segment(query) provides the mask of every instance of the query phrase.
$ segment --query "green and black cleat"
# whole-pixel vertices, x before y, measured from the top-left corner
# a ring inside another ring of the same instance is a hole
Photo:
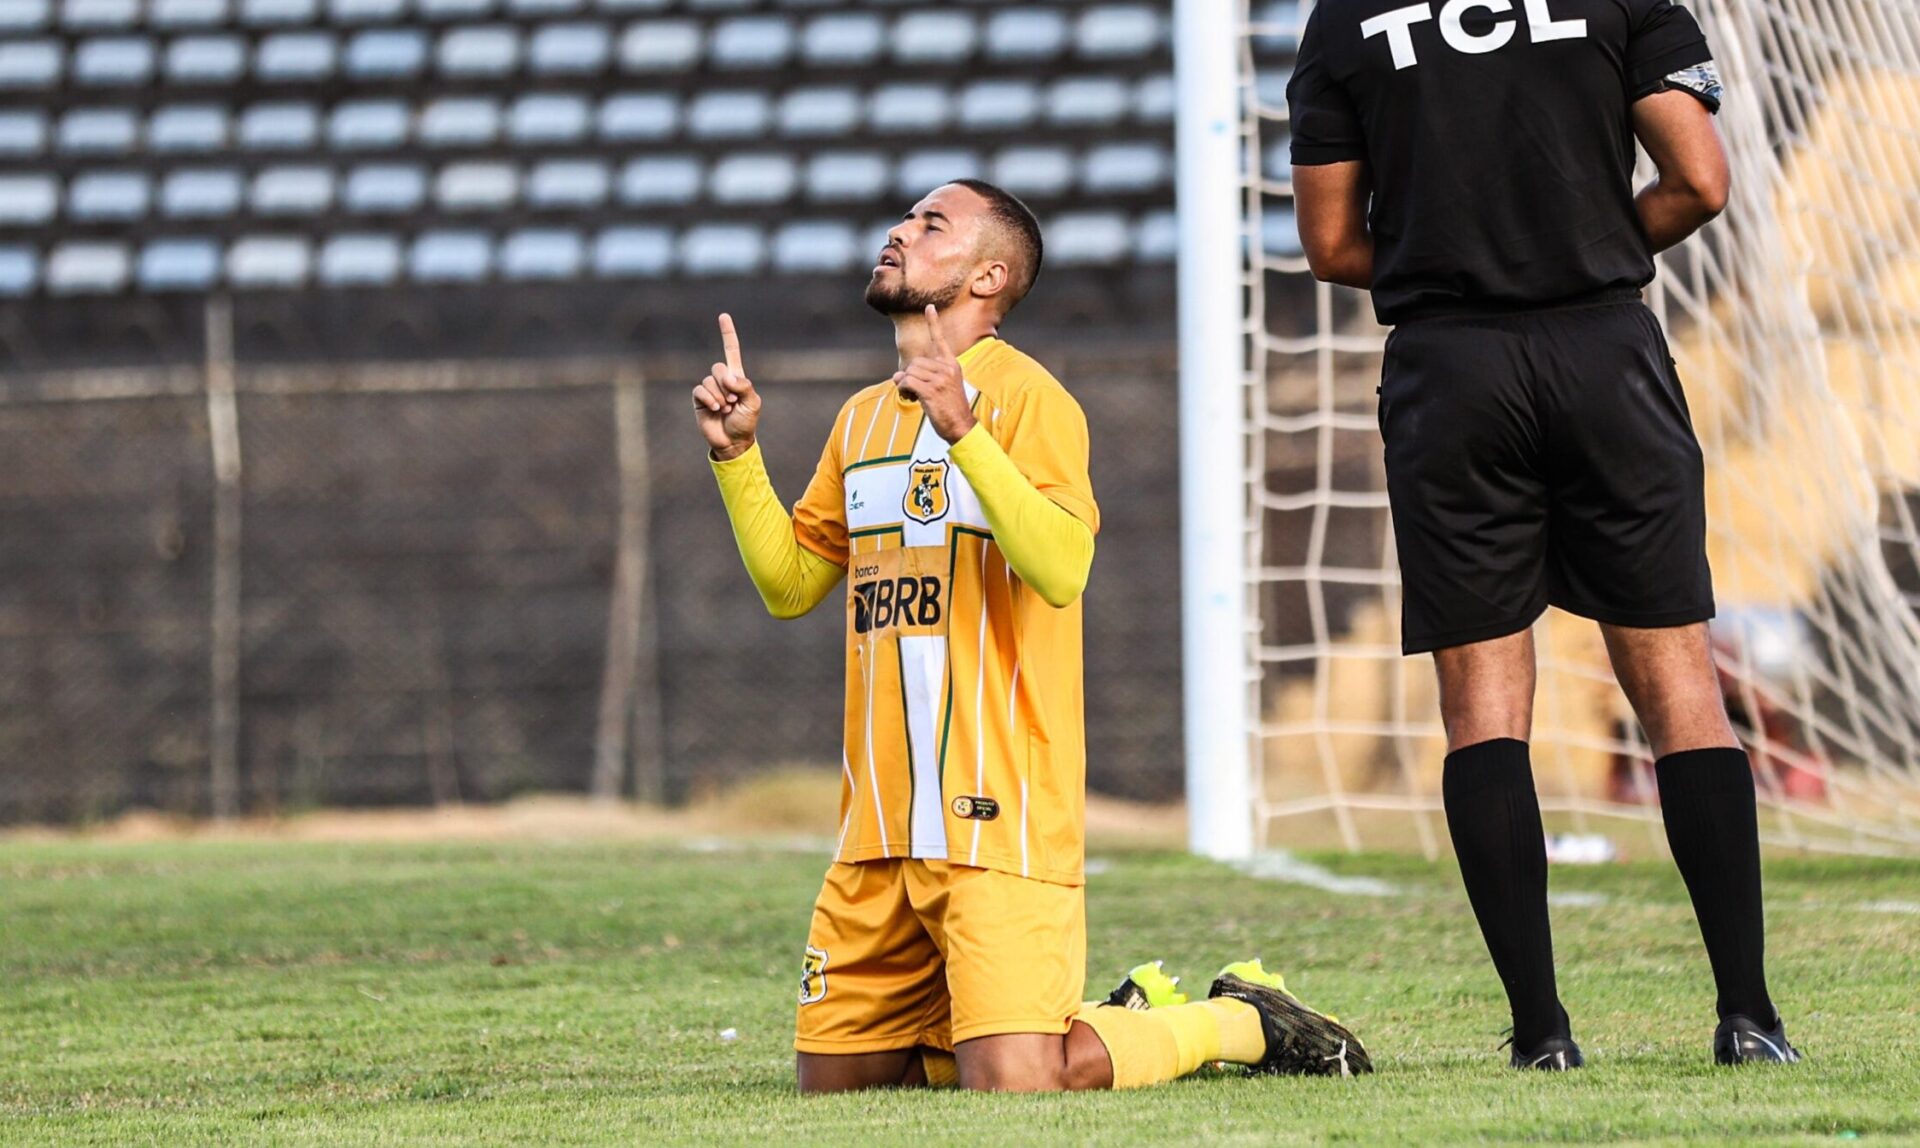
[[[1214,982],[1208,998],[1231,998],[1249,1004],[1259,1012],[1267,1044],[1266,1057],[1249,1069],[1253,1074],[1347,1076],[1372,1073],[1371,1058],[1357,1037],[1334,1017],[1314,1011],[1286,990],[1282,976],[1265,971],[1258,959],[1227,965]]]
[[[1188,995],[1178,989],[1179,977],[1169,977],[1164,971],[1160,960],[1134,967],[1119,986],[1111,992],[1104,1003],[1108,1006],[1139,1010],[1185,1004],[1189,1001]]]
[[[1716,1030],[1713,1042],[1714,1060],[1721,1065],[1768,1064],[1789,1064],[1801,1062],[1801,1054],[1788,1042],[1784,1032],[1784,1022],[1776,1015],[1776,1025],[1771,1029],[1763,1028],[1746,1015],[1732,1014],[1721,1021]]]

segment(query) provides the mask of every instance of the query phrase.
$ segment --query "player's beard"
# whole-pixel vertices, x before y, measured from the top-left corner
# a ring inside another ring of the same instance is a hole
[[[888,284],[878,277],[870,281],[863,296],[867,305],[882,315],[891,316],[923,312],[929,304],[943,311],[957,300],[965,285],[966,272],[956,273],[950,281],[934,288],[916,288],[907,283],[904,266],[901,266],[898,283]]]

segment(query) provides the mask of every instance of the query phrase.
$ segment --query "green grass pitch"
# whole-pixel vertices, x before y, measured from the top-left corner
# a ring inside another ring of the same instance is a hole
[[[1334,873],[1382,878],[1388,896],[1348,895],[1254,877],[1179,855],[1111,854],[1092,879],[1089,995],[1104,991],[1130,963],[1161,956],[1196,985],[1225,960],[1258,953],[1312,1003],[1343,1015],[1371,1045],[1380,1073],[1365,1079],[1199,1079],[1127,1094],[1021,1097],[905,1092],[804,1099],[792,1094],[789,1038],[803,930],[824,862],[819,854],[578,840],[552,844],[0,843],[0,1139],[10,1144],[740,1143],[889,1144],[1398,1143],[1459,1140],[1824,1142],[1920,1136],[1920,862],[1779,860],[1768,867],[1773,987],[1810,1062],[1795,1069],[1724,1071],[1708,1063],[1712,987],[1680,882],[1663,863],[1554,871],[1563,990],[1592,1067],[1566,1076],[1512,1074],[1501,1066],[1502,999],[1451,866],[1392,856],[1314,858]]]

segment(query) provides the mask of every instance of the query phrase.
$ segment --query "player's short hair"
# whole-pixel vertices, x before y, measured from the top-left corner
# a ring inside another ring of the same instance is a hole
[[[1017,196],[995,185],[979,179],[967,178],[950,181],[976,193],[988,202],[988,222],[997,234],[998,255],[1004,256],[1009,265],[1009,285],[1003,294],[1006,300],[1005,309],[1009,311],[1027,295],[1038,276],[1043,258],[1043,244],[1040,227],[1034,214]]]

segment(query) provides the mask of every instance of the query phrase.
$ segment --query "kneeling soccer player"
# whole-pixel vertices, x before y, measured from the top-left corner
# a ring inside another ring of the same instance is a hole
[[[763,402],[745,372],[732,319],[720,317],[725,356],[693,392],[693,405],[746,567],[772,614],[787,619],[810,611],[847,577],[845,746],[839,846],[815,907],[805,951],[796,1043],[800,1089],[826,1091],[918,1083],[950,1074],[968,1089],[1039,1090],[1127,1087],[1171,1079],[1217,1059],[1277,1072],[1364,1072],[1367,1057],[1345,1028],[1301,1005],[1255,964],[1229,967],[1213,986],[1213,999],[1144,1011],[1083,1005],[1085,926],[1083,895],[1084,757],[1080,600],[1100,519],[1089,480],[1087,423],[1075,399],[1040,365],[996,336],[1001,320],[1031,287],[1041,265],[1042,237],[1032,213],[1012,195],[979,181],[956,181],[931,191],[888,234],[864,298],[892,322],[901,370],[854,395],[840,410],[809,487],[790,515],[775,495],[754,439]]]

